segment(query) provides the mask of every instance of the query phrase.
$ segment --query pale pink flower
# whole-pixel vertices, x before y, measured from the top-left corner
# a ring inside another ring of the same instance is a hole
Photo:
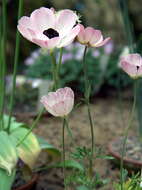
[[[66,63],[65,62],[72,59],[73,58],[73,54],[71,53],[64,53],[62,57],[62,63]]]
[[[77,40],[82,44],[87,45],[85,46],[95,47],[99,47],[105,45],[110,39],[110,37],[109,37],[104,40],[103,41],[103,36],[100,30],[97,30],[91,27],[88,27],[84,28],[84,26],[80,24],[79,23],[80,29],[80,31],[78,35],[77,36]]]
[[[100,51],[95,49],[92,54],[92,56],[97,58],[98,57],[100,56]]]
[[[104,47],[104,52],[108,55],[109,55],[113,52],[114,46],[113,42],[111,41],[109,41]]]
[[[67,87],[63,88],[58,89],[56,92],[49,92],[47,96],[43,96],[41,99],[41,102],[44,106],[48,112],[55,116],[63,117],[68,115],[71,111],[73,107],[74,103],[74,93],[71,88]]]
[[[141,77],[142,77],[142,58],[139,54],[135,53],[137,54],[129,54],[121,57],[120,62],[121,68],[131,77],[135,79]]]
[[[76,13],[68,9],[63,10],[56,12],[53,8],[49,9],[50,8],[41,7],[31,13],[30,17],[24,16],[19,20],[18,25],[18,29],[21,34],[27,39],[38,45],[43,48],[52,49],[56,47],[59,48],[69,45],[74,39],[79,32],[80,30],[80,26],[75,24],[77,23],[79,19]]]

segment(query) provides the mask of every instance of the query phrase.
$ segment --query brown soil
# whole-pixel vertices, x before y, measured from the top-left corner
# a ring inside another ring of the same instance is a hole
[[[124,129],[127,125],[128,117],[130,112],[131,106],[131,100],[125,99],[121,105],[121,107],[116,98],[112,98],[102,99],[96,98],[92,104],[91,103],[92,116],[94,120],[95,141],[96,147],[102,147],[107,155],[108,151],[107,147],[109,142],[115,138],[120,136],[124,134]],[[69,123],[71,129],[73,133],[74,139],[77,146],[89,146],[91,141],[90,140],[90,130],[86,106],[82,105],[72,112],[70,116]],[[51,117],[47,116],[41,120],[38,126],[34,132],[39,135],[45,138],[50,143],[57,147],[61,148],[61,134],[62,122],[59,118]],[[97,189],[101,190],[113,190],[113,185],[114,181],[118,182],[119,178],[119,168],[111,162],[113,161],[99,159],[94,162],[94,170],[100,173],[101,177],[110,179],[110,183]],[[134,119],[133,125],[130,131],[129,135],[135,134],[136,129],[138,125],[136,119]],[[71,141],[68,135],[66,133],[66,149],[70,149],[70,145]],[[41,162],[45,159],[42,157]]]

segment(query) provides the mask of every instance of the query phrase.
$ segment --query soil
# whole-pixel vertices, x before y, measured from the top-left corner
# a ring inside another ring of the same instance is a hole
[[[116,97],[112,98],[95,98],[91,105],[92,115],[94,121],[95,143],[96,147],[100,147],[103,148],[104,153],[108,155],[108,143],[115,138],[123,135],[125,127],[127,127],[129,115],[131,110],[132,102],[130,99],[125,99],[120,103]],[[87,110],[85,105],[81,105],[71,113],[69,120],[69,124],[73,134],[74,140],[76,146],[81,146],[81,147],[85,146],[89,147],[91,143],[90,136],[90,128],[87,114]],[[39,123],[37,127],[34,131],[37,134],[43,137],[50,143],[59,148],[61,148],[61,134],[62,122],[59,118],[47,116],[42,118]],[[104,186],[99,187],[98,190],[114,190],[113,185],[114,181],[117,182],[119,181],[119,168],[112,161],[108,160],[97,159],[94,164],[94,171],[98,172],[103,179],[109,179],[109,183]],[[45,177],[41,176],[41,185],[33,190],[58,190],[63,189],[62,176],[62,172],[58,169],[53,169],[46,173]],[[136,115],[132,124],[132,128],[129,133],[131,136],[136,135],[136,133],[138,126]],[[71,140],[67,133],[66,134],[65,140],[66,144],[66,150],[73,150],[71,144]],[[38,164],[40,165],[45,164],[46,156],[41,156]],[[28,121],[30,124],[33,120]]]
[[[129,136],[127,139],[126,145],[125,146],[124,159],[124,163],[127,164],[128,168],[131,169],[140,169],[142,166],[142,159],[141,161],[142,155],[142,145],[140,137],[136,136]],[[110,143],[109,147],[110,153],[120,160],[122,153],[122,149],[124,141],[124,138],[122,137],[120,137],[114,140],[114,141]]]

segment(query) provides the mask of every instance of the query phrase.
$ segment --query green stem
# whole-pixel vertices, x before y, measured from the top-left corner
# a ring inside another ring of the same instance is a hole
[[[62,61],[63,49],[64,48],[60,48],[60,54],[58,66],[58,71],[59,73],[60,69]]]
[[[6,36],[7,32],[6,27],[7,21],[6,23],[7,17],[6,2],[6,0],[3,0],[2,3],[2,23],[1,44],[1,97],[0,108],[0,112],[1,130],[3,127],[3,113],[4,109],[5,91],[5,81],[6,65]]]
[[[62,132],[62,153],[63,167],[63,175],[65,188],[66,190],[65,177],[66,177],[65,170],[65,130],[66,122],[66,118],[63,118]]]
[[[89,172],[91,177],[93,176],[93,163],[94,149],[94,128],[92,119],[91,114],[90,107],[88,103],[88,114],[90,123],[91,133],[91,155],[90,164],[90,168]]]
[[[88,115],[90,124],[91,134],[91,155],[89,163],[89,174],[92,178],[93,174],[93,164],[94,148],[94,129],[93,122],[91,114],[90,105],[90,86],[87,73],[87,65],[85,60],[87,51],[87,46],[85,46],[83,57],[83,62],[82,60],[83,66],[84,75],[85,87],[85,92],[84,94],[85,100],[87,107]]]
[[[34,121],[31,127],[25,136],[20,140],[16,146],[18,146],[16,147],[20,146],[23,142],[28,136],[36,126],[43,113],[44,109],[44,108],[40,110],[38,114],[36,119]]]
[[[119,69],[118,76],[118,85],[117,89],[118,93],[118,104],[120,115],[120,120],[123,122],[121,123],[123,127],[124,126],[125,126],[124,116],[123,115],[124,112],[123,109],[124,111],[123,106],[122,94],[121,83],[121,73]]]
[[[74,144],[74,140],[72,132],[69,126],[68,118],[66,116],[66,127],[68,134],[71,139],[71,144],[73,145]]]
[[[88,78],[87,69],[87,65],[85,60],[87,51],[87,47],[86,45],[84,50],[83,57],[83,62],[82,60],[83,66],[84,77],[85,87],[85,92],[84,97],[85,95],[85,101],[87,99],[88,102],[88,98],[89,98],[87,94],[88,94],[87,90],[88,92]]]
[[[125,189],[123,187],[123,164],[124,166],[123,160],[125,155],[126,143],[128,136],[129,131],[132,126],[132,124],[131,126],[133,120],[136,104],[136,99],[137,85],[137,81],[138,80],[134,81],[134,97],[132,109],[130,114],[130,118],[128,122],[128,126],[125,131],[124,134],[124,138],[122,146],[121,160],[120,165],[120,178],[121,190]]]
[[[59,61],[57,67],[57,72],[59,87],[60,85],[60,70],[62,62],[63,48],[60,48],[60,52]]]
[[[54,83],[53,88],[53,90],[56,90],[58,87],[58,80],[57,67],[55,56],[53,51],[50,52],[50,53],[52,61],[52,71]]]
[[[8,132],[10,132],[10,126],[12,114],[14,101],[14,95],[16,84],[16,80],[17,68],[18,64],[19,52],[20,36],[19,32],[18,31],[17,29],[16,36],[16,46],[15,50],[14,63],[13,79],[13,80],[12,84],[13,82],[12,92],[10,100],[10,106],[9,119],[7,129]],[[19,0],[18,16],[18,21],[21,16],[22,14],[23,3],[23,0]]]

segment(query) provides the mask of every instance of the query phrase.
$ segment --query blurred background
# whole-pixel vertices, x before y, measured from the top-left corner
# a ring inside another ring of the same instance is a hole
[[[131,86],[133,82],[126,74],[122,72],[119,66],[119,60],[121,55],[130,52],[142,52],[142,30],[141,13],[142,11],[141,0],[106,0],[108,1],[100,0],[69,0],[71,1],[63,0],[40,0],[36,1],[32,0],[24,0],[23,15],[29,16],[32,11],[40,7],[44,6],[49,8],[53,6],[56,10],[65,9],[71,9],[80,14],[82,23],[86,26],[91,26],[97,29],[100,29],[105,37],[110,36],[112,40],[102,48],[93,48],[88,51],[87,59],[88,65],[88,73],[92,87],[92,98],[94,95],[105,96],[110,93],[117,93],[121,90],[128,90]],[[17,88],[16,101],[23,103],[35,98],[35,101],[41,94],[45,93],[42,87],[42,84],[50,86],[50,81],[52,81],[51,70],[50,57],[41,51],[38,46],[21,37],[20,46],[20,54],[18,64],[18,70],[17,85],[21,88]],[[62,86],[70,86],[79,96],[83,94],[84,86],[81,62],[83,51],[83,46],[76,43],[64,48],[63,62],[63,66],[61,69]],[[6,45],[8,85],[7,90],[7,97],[9,97],[11,82],[11,74],[13,70],[13,66],[15,46],[15,40],[17,24],[17,17],[18,1],[11,0],[7,0],[8,17],[7,30],[7,41]],[[37,94],[36,90],[38,90],[41,88],[40,92]],[[56,52],[57,59],[59,56],[58,52]],[[36,105],[32,102],[33,107]],[[30,93],[26,93],[28,89]],[[26,84],[26,87],[21,87]],[[27,80],[29,85],[27,87]]]
[[[64,9],[72,9],[81,15],[82,24],[86,26],[91,26],[102,31],[104,37],[111,37],[111,41],[103,47],[99,48],[89,48],[86,59],[88,68],[88,74],[92,89],[91,94],[91,102],[92,116],[95,121],[95,138],[98,147],[103,146],[104,150],[107,151],[107,144],[115,137],[123,135],[124,129],[127,125],[127,119],[129,115],[132,104],[133,90],[133,80],[125,73],[120,69],[119,60],[122,55],[134,52],[142,54],[142,0],[56,0],[24,0],[23,15],[30,16],[31,12],[43,6],[48,8],[53,7],[57,10]],[[14,113],[19,120],[23,120],[25,115],[28,122],[32,123],[30,118],[34,118],[41,107],[40,100],[40,96],[47,94],[52,84],[51,65],[50,56],[44,52],[37,46],[25,39],[21,35],[20,44],[20,54],[18,62],[18,69],[16,83],[16,88],[14,104]],[[62,65],[60,73],[61,79],[61,86],[69,86],[74,90],[76,103],[80,101],[83,96],[84,88],[84,82],[82,66],[83,46],[75,42],[64,48],[63,52]],[[9,110],[9,100],[11,95],[12,85],[12,78],[14,59],[15,44],[17,21],[18,0],[7,0],[7,31],[6,54],[7,72],[6,83],[6,99],[5,103],[6,111]],[[89,145],[90,141],[90,137],[85,135],[90,133],[88,118],[86,112],[86,107],[83,103],[71,114],[70,125],[74,133],[75,140],[79,146]],[[43,117],[35,131],[38,134],[44,137],[52,144],[58,147],[60,140],[60,133],[59,131],[61,123],[58,118],[48,117]],[[115,167],[106,160],[102,162],[103,160],[96,162],[97,171],[106,178],[111,177],[111,183],[113,183],[114,179],[118,179],[119,173],[118,168]],[[136,119],[133,124],[136,127],[140,126],[139,130],[132,129],[132,134],[140,132],[142,136],[142,103],[141,99],[142,95],[142,83],[140,80],[137,96],[137,107],[138,113],[135,118],[139,119],[139,125]],[[107,186],[99,190],[111,190],[110,186]],[[59,51],[56,49],[56,58],[59,59]],[[0,1],[0,9],[1,7],[1,0]]]

